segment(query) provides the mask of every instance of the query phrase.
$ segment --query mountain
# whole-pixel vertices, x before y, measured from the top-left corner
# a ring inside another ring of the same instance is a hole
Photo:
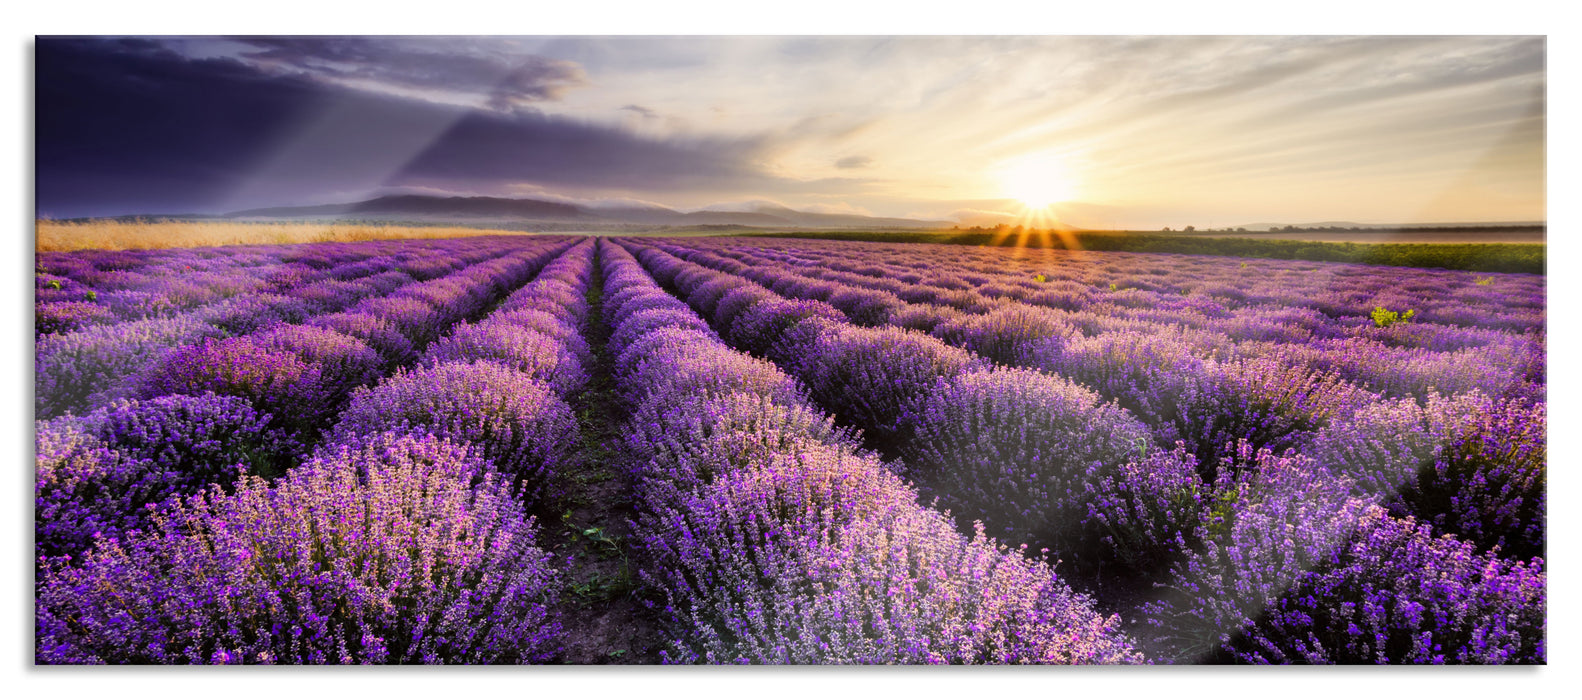
[[[756,202],[741,211],[704,210],[685,212],[658,206],[637,206],[599,207],[532,199],[415,195],[391,195],[359,202],[310,206],[258,208],[227,213],[224,218],[276,219],[342,217],[368,219],[448,221],[469,220],[670,226],[747,226],[771,228],[943,228],[955,225],[953,221],[923,220],[806,212],[764,202]]]
[[[277,207],[245,210],[226,214],[227,218],[281,218],[343,216],[355,216],[361,218],[377,218],[381,216],[424,217],[501,218],[527,218],[562,221],[586,218],[586,213],[575,205],[540,200],[485,197],[443,197],[420,195],[392,195],[354,203],[296,207]]]

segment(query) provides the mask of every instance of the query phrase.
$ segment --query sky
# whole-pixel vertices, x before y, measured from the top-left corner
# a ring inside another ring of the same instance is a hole
[[[598,206],[659,205],[679,209],[747,209],[766,202],[808,211],[947,220],[965,225],[1031,221],[1097,228],[1224,227],[1256,223],[1541,221],[1545,219],[1546,46],[1544,37],[1518,36],[1085,36],[565,37],[215,37],[39,38],[34,46],[36,214],[55,218],[150,213],[221,213],[249,208],[348,202],[394,192],[529,197]]]

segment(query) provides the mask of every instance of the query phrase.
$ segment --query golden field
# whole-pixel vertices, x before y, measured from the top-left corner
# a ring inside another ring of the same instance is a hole
[[[35,252],[67,251],[85,249],[107,249],[111,250],[281,244],[389,239],[445,238],[491,235],[532,235],[519,231],[456,227],[418,227],[376,224],[216,222],[129,222],[110,220],[65,222],[41,219],[36,221]]]

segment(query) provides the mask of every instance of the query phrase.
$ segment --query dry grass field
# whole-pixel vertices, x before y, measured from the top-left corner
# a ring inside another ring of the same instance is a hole
[[[445,238],[491,235],[527,235],[520,231],[456,227],[416,227],[376,224],[323,223],[199,222],[164,221],[150,222],[128,222],[113,220],[97,220],[82,222],[64,222],[40,219],[36,223],[36,252],[68,251],[86,249],[107,249],[112,250],[279,244],[390,239]]]

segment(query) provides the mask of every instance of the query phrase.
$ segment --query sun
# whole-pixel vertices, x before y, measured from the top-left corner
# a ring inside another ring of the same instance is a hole
[[[1054,204],[1075,199],[1077,192],[1077,181],[1063,158],[1056,154],[1038,153],[1008,161],[999,171],[1001,188],[1005,195],[1017,199],[1028,209],[1044,209]]]

